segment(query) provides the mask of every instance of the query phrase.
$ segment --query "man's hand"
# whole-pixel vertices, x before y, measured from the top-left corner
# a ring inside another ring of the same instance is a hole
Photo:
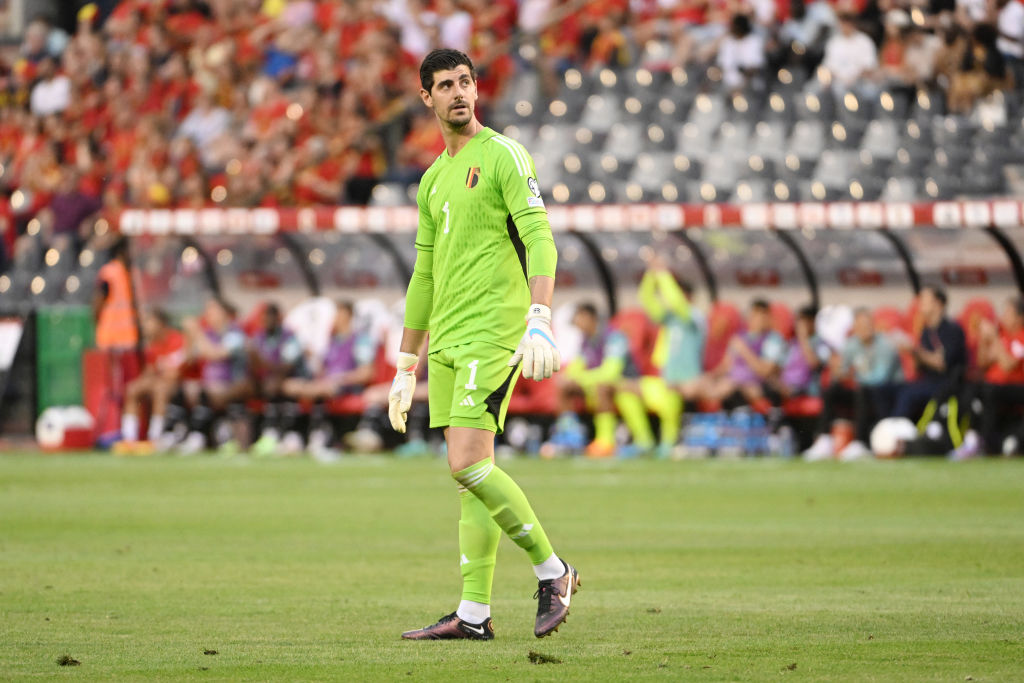
[[[509,363],[509,367],[515,367],[521,360],[523,364],[522,376],[539,381],[549,377],[560,369],[560,355],[555,345],[551,328],[551,312],[549,307],[541,304],[532,304],[526,316],[527,328],[516,350]]]
[[[406,433],[406,421],[416,383],[416,372],[418,360],[417,355],[404,352],[400,352],[397,364],[397,371],[388,396],[390,421],[394,430],[400,433]]]

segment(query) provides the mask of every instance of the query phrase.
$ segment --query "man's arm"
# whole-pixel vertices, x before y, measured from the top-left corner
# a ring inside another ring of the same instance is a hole
[[[657,289],[656,274],[650,266],[645,272],[642,278],[638,291],[638,298],[641,305],[649,317],[655,322],[660,324],[664,320],[665,314],[665,308],[658,296]]]
[[[730,345],[731,350],[737,355],[744,359],[748,365],[757,375],[763,379],[770,377],[777,372],[779,368],[779,364],[770,358],[755,353],[740,336],[734,336]]]
[[[417,258],[407,291],[404,327],[395,376],[389,395],[389,416],[393,429],[405,434],[407,413],[410,408],[416,381],[416,373],[419,361],[418,354],[428,331],[433,299],[433,280],[432,263],[435,226],[425,195],[429,183],[425,174],[421,182],[417,200],[419,208],[419,222],[415,244],[417,251]]]
[[[540,304],[550,308],[553,296],[554,286],[554,278],[543,275],[536,275],[530,279],[531,304]]]
[[[946,353],[942,343],[935,331],[925,331],[925,334],[930,334],[934,335],[934,342],[935,348],[930,351],[920,344],[910,349],[911,354],[918,363],[923,366],[936,372],[942,373],[946,371]]]
[[[671,312],[684,321],[689,321],[691,317],[690,303],[685,293],[676,280],[674,275],[666,268],[656,273],[656,280],[662,300]]]
[[[557,251],[537,181],[535,167],[527,152],[517,143],[496,137],[494,144],[505,149],[498,150],[496,171],[503,200],[524,245],[527,259],[527,276],[530,286],[531,304],[526,313],[527,329],[509,363],[513,367],[523,361],[523,377],[539,380],[549,377],[560,369],[560,357],[552,335],[550,305],[552,300],[557,260]]]

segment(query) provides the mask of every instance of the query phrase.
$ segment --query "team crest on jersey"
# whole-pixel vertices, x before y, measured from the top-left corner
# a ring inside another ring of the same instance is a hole
[[[471,167],[468,171],[466,181],[466,186],[469,190],[473,188],[478,184],[480,176],[480,167]]]

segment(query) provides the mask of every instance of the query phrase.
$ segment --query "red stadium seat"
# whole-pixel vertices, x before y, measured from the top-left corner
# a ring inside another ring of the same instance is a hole
[[[958,319],[965,334],[969,360],[969,368],[973,370],[975,366],[981,323],[985,320],[996,323],[997,315],[995,308],[988,299],[979,297],[969,300],[964,307]]]
[[[556,378],[552,377],[541,381],[525,380],[521,379],[517,382],[509,404],[508,415],[540,415],[555,416],[558,411],[558,391]]]
[[[798,418],[810,418],[817,417],[823,409],[823,402],[821,398],[817,396],[796,396],[785,400],[782,407],[784,413],[787,417]]]
[[[262,317],[267,307],[267,302],[261,302],[254,307],[246,316],[238,321],[239,325],[248,338],[252,338],[260,329],[262,321]]]
[[[771,309],[772,327],[777,332],[785,339],[789,340],[794,336],[795,317],[792,311],[786,304],[774,300],[771,304]]]
[[[631,354],[634,362],[642,375],[655,375],[659,373],[652,361],[652,356],[658,333],[658,327],[643,310],[634,308],[620,311],[610,320],[609,326],[622,332],[628,338]]]
[[[873,313],[874,322],[878,331],[888,333],[898,329],[908,333],[910,328],[908,319],[905,313],[896,308],[883,306],[875,309]]]

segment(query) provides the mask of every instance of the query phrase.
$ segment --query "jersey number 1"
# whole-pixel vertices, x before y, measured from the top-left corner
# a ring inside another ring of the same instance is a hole
[[[465,389],[470,390],[475,390],[478,388],[475,382],[475,378],[478,368],[479,360],[473,360],[466,365],[470,370],[469,382],[465,384]]]
[[[442,234],[448,234],[450,225],[450,215],[449,204],[446,200],[442,208],[442,211],[445,215],[445,226]]]

